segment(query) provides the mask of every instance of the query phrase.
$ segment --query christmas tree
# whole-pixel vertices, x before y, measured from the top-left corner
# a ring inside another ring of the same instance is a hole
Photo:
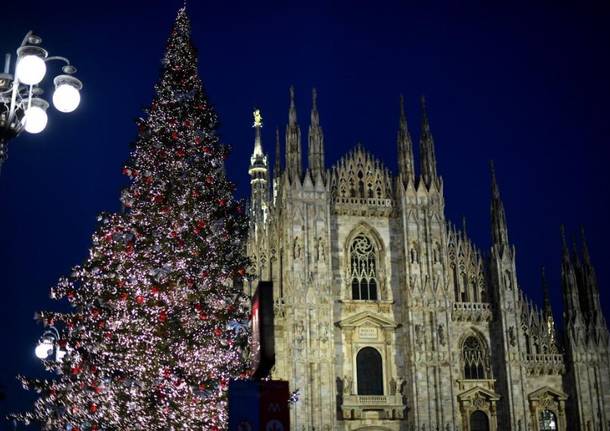
[[[248,263],[244,250],[247,222],[241,203],[232,198],[233,186],[225,177],[223,168],[228,149],[220,143],[215,131],[218,123],[217,115],[208,100],[197,71],[196,52],[190,40],[190,21],[184,8],[179,11],[169,39],[155,96],[145,118],[138,120],[139,132],[130,159],[122,171],[132,180],[120,197],[126,211],[119,214],[101,214],[87,260],[52,289],[52,298],[67,299],[73,308],[68,313],[42,312],[39,317],[45,325],[52,325],[60,331],[56,345],[64,358],[44,361],[46,368],[59,375],[49,380],[23,379],[24,385],[41,394],[32,411],[15,416],[22,421],[40,423],[44,430],[92,431],[99,430],[217,430],[226,428],[227,416],[226,398],[229,379],[243,377],[247,372],[246,348],[248,340],[247,303],[240,287],[231,281],[245,277]]]

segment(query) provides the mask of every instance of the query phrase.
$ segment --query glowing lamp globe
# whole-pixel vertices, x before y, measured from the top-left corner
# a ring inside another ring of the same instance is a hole
[[[53,103],[56,109],[61,112],[68,113],[73,111],[79,106],[80,100],[80,92],[74,87],[68,84],[62,84],[54,90],[53,99]]]
[[[34,85],[39,83],[44,78],[46,71],[46,65],[44,60],[46,59],[48,55],[47,51],[37,46],[31,46],[30,45],[20,47],[17,51],[18,58],[16,68],[16,76],[19,81],[27,85]]]
[[[47,338],[46,338],[42,340],[41,340],[35,349],[35,354],[37,358],[42,359],[46,359],[51,353],[53,349],[53,341]]]
[[[48,119],[46,111],[49,105],[45,100],[38,98],[32,98],[30,107],[26,111],[23,119],[24,123],[24,129],[29,133],[35,134],[43,131],[47,124]]]

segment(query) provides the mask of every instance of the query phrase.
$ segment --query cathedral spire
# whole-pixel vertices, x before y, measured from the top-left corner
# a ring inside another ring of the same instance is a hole
[[[426,186],[430,187],[434,181],[434,183],[438,182],[434,142],[430,127],[425,98],[422,95],[421,100],[422,122],[420,140],[420,152],[421,176]]]
[[[274,167],[273,174],[274,178],[279,178],[281,174],[281,156],[280,143],[279,128],[276,127],[275,134],[275,154]]]
[[[580,320],[580,303],[577,283],[576,278],[575,270],[567,243],[564,226],[561,224],[560,233],[561,231],[562,249],[562,263],[561,270],[562,288],[564,307],[564,321],[567,326]]]
[[[302,174],[301,149],[301,142],[300,129],[297,122],[296,106],[295,102],[294,87],[290,86],[290,93],[289,120],[286,130],[286,170],[291,181],[297,180],[300,181]]]
[[[268,206],[268,198],[269,194],[268,187],[268,171],[267,158],[263,151],[261,133],[262,125],[262,116],[259,109],[255,109],[253,113],[254,121],[252,126],[255,130],[255,138],[254,149],[250,159],[250,164],[248,172],[251,178],[251,219],[254,224],[258,224],[265,221]]]
[[[399,128],[397,136],[398,155],[399,173],[401,175],[404,186],[409,182],[413,182],[415,178],[413,151],[413,147],[411,137],[408,129],[404,106],[404,99],[402,93],[400,96],[400,115]]]
[[[541,281],[543,293],[543,311],[545,320],[552,319],[552,308],[550,298],[549,288],[548,283],[545,272],[545,268],[543,265],[541,268]]]
[[[581,246],[583,261],[580,268],[582,284],[583,284],[581,291],[584,293],[587,306],[588,318],[591,324],[598,327],[605,327],[604,319],[599,296],[599,289],[595,270],[592,264],[587,242],[585,235],[584,227],[580,226]]]
[[[491,227],[492,243],[493,246],[508,246],[509,243],[508,238],[508,234],[505,211],[503,203],[501,199],[499,189],[496,178],[495,169],[493,161],[490,161],[491,183],[491,190],[492,194],[491,205],[491,219],[492,229]]]
[[[317,108],[317,92],[315,88],[312,89],[312,99],[311,122],[309,127],[308,142],[308,166],[313,180],[315,181],[318,175],[324,176],[324,140],[322,128],[320,125],[319,114]]]

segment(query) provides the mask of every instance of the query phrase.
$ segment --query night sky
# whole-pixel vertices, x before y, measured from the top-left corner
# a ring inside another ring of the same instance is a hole
[[[302,143],[306,142],[312,87],[319,89],[318,105],[324,130],[327,167],[360,141],[396,173],[396,138],[399,94],[404,94],[410,129],[415,141],[419,134],[419,95],[426,95],[440,173],[444,179],[447,219],[459,224],[465,215],[470,236],[485,251],[489,246],[489,159],[494,160],[508,219],[509,235],[517,250],[517,269],[521,287],[540,304],[540,265],[546,265],[556,318],[561,316],[559,224],[564,223],[571,233],[584,224],[598,277],[606,316],[610,319],[610,266],[605,264],[610,257],[608,172],[610,135],[610,6],[513,3],[506,8],[457,3],[429,5],[354,1],[321,3],[192,1],[189,7],[203,82],[220,115],[222,140],[234,148],[226,167],[242,198],[248,195],[247,167],[253,146],[252,107],[259,106],[264,117],[263,144],[265,151],[273,153],[275,126],[279,126],[283,137],[287,117],[289,85],[295,84]],[[49,288],[87,255],[98,212],[119,210],[119,191],[126,183],[120,172],[137,132],[133,121],[151,101],[166,40],[180,2],[121,1],[57,2],[30,0],[27,13],[13,2],[3,6],[0,45],[2,52],[14,51],[27,31],[33,28],[51,54],[70,57],[84,83],[82,106],[73,114],[61,114],[50,107],[48,128],[39,136],[23,134],[9,144],[9,156],[0,173],[0,279],[2,344],[0,382],[6,397],[0,404],[0,415],[28,407],[32,394],[19,389],[15,374],[44,374],[32,351],[42,330],[31,318],[36,310],[61,307],[48,299]],[[50,96],[52,74],[45,79]]]

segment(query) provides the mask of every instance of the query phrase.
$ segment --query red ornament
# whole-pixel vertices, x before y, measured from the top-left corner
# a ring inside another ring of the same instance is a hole
[[[178,136],[177,132],[173,131],[171,136],[173,140],[177,140]]]
[[[76,366],[75,366],[71,368],[71,373],[74,375],[78,375],[80,373],[81,369],[80,367]]]
[[[167,320],[167,312],[164,310],[162,310],[159,314],[159,321],[164,322]]]
[[[200,313],[199,314],[199,319],[203,321],[207,320],[208,318],[207,314],[202,312]]]
[[[226,199],[219,199],[218,201],[218,205],[222,207],[224,207],[226,204]]]
[[[155,295],[159,294],[160,290],[159,287],[155,286],[154,285],[151,289],[151,293],[154,295]]]
[[[201,143],[201,139],[198,135],[196,138],[195,136],[195,142],[196,144],[200,144]]]
[[[141,305],[142,304],[144,303],[144,297],[142,295],[138,295],[136,298],[136,302]]]
[[[207,224],[205,220],[201,220],[197,221],[197,228],[202,229],[204,229],[205,228]]]
[[[206,154],[210,154],[212,151],[211,147],[207,146],[204,146],[203,148],[203,152]]]
[[[127,292],[122,292],[120,295],[120,300],[125,301],[128,299],[128,296]]]
[[[153,181],[153,177],[151,176],[146,176],[144,180],[147,185],[153,184],[152,183]]]
[[[216,337],[220,337],[222,334],[222,330],[218,327],[214,329],[214,333]]]
[[[198,303],[194,305],[195,310],[200,311],[202,308],[201,304]]]
[[[132,172],[130,168],[124,167],[122,171],[123,175],[125,175],[129,177],[133,176],[132,175]]]
[[[91,403],[89,407],[89,411],[92,413],[95,413],[97,410],[97,405],[95,403]]]
[[[180,158],[185,156],[186,154],[186,152],[182,149],[178,149],[176,152],[177,157],[181,157]]]
[[[214,182],[214,177],[210,175],[206,177],[206,183],[209,184],[213,184]]]

